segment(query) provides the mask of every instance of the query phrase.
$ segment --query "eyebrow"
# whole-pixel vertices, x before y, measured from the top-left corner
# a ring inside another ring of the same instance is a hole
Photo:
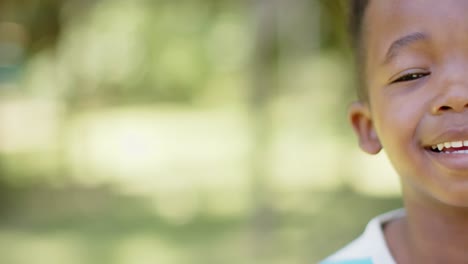
[[[382,64],[386,64],[397,55],[399,50],[415,42],[429,39],[429,37],[426,33],[420,32],[413,32],[398,39],[393,42],[390,46],[385,56],[384,63]]]

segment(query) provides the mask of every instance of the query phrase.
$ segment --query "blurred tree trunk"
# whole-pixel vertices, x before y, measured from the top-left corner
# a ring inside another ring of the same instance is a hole
[[[272,118],[269,109],[269,104],[278,84],[278,29],[277,25],[278,19],[278,0],[253,0],[255,35],[254,47],[252,59],[252,74],[250,94],[250,110],[253,148],[251,153],[252,183],[252,196],[254,208],[252,219],[253,229],[252,249],[254,258],[258,258],[267,254],[269,244],[273,220],[273,215],[270,204],[270,192],[268,174],[268,152],[271,140],[272,132]]]
[[[253,134],[252,167],[252,195],[254,206],[253,221],[253,244],[252,248],[255,257],[264,258],[275,254],[271,244],[274,229],[279,216],[274,211],[271,203],[274,190],[271,186],[270,173],[267,169],[272,167],[270,154],[272,139],[274,133],[273,114],[271,110],[271,102],[278,93],[289,92],[281,89],[294,89],[288,85],[289,81],[294,80],[295,76],[286,76],[291,73],[285,70],[291,63],[300,62],[305,55],[318,50],[320,46],[320,11],[316,0],[252,0],[254,13],[255,37],[252,59],[252,80],[250,94],[250,103],[251,125]]]

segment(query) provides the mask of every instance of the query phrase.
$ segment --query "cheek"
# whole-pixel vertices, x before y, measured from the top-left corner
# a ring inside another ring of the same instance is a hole
[[[421,142],[419,138],[419,131],[425,115],[423,104],[420,99],[418,100],[416,95],[406,96],[391,96],[375,98],[375,107],[373,112],[374,124],[376,131],[382,146],[396,171],[401,175],[412,175],[416,173],[415,168],[420,168],[422,166],[421,146]]]
[[[397,148],[403,151],[418,142],[417,137],[418,128],[424,114],[421,110],[421,107],[417,105],[419,100],[407,97],[397,96],[389,98],[380,97],[380,100],[375,100],[374,122],[375,128],[384,149],[392,149]]]

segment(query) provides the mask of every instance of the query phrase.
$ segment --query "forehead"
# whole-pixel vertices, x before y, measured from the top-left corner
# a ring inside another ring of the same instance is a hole
[[[432,38],[438,40],[440,45],[444,43],[453,45],[459,43],[468,44],[468,0],[392,0],[370,0],[364,20],[363,31],[363,38],[367,56],[367,63],[371,65],[376,63],[381,60],[393,41],[405,35],[415,32],[425,32]]]

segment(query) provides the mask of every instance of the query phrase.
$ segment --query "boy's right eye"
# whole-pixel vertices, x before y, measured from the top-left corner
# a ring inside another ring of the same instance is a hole
[[[409,73],[404,75],[400,77],[395,80],[391,81],[391,84],[401,82],[405,82],[414,80],[425,77],[426,76],[430,75],[430,72],[412,72],[414,73]]]

